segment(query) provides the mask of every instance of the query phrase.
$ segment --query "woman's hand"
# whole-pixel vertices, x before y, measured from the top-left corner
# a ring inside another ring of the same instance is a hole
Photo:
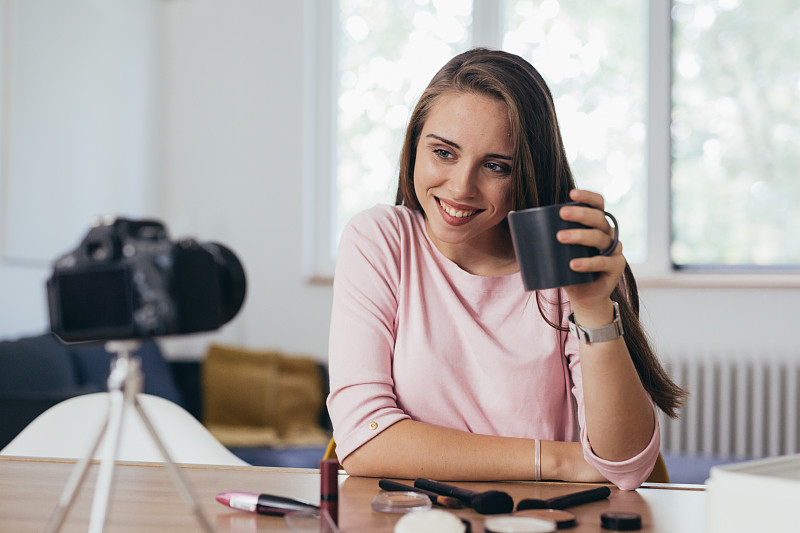
[[[599,457],[613,461],[627,460],[645,450],[652,440],[656,423],[652,405],[639,377],[623,337],[611,341],[590,343],[580,340],[580,366],[584,397],[585,427],[593,452]],[[595,328],[611,324],[614,312],[610,295],[619,282],[626,265],[620,242],[611,254],[574,259],[569,263],[572,269],[579,272],[595,272],[599,275],[594,282],[565,287],[577,323],[587,328]],[[580,244],[606,250],[613,244],[614,231],[603,213],[604,201],[602,195],[585,190],[571,190],[570,199],[593,207],[573,206],[563,207],[560,212],[562,219],[585,224],[589,229],[560,230],[557,235],[559,243]]]
[[[607,256],[601,255],[573,259],[569,265],[575,272],[595,272],[599,274],[594,282],[564,287],[577,317],[601,309],[608,309],[610,305],[610,294],[618,284],[627,263],[622,253],[622,242],[620,241],[613,252]],[[565,206],[559,211],[562,219],[580,223],[590,228],[586,229],[572,229],[558,231],[557,238],[561,243],[586,245],[602,250],[608,249],[613,243],[615,229],[609,223],[604,213],[604,198],[600,194],[584,190],[574,189],[569,193],[572,201],[588,204],[593,207],[575,206]]]

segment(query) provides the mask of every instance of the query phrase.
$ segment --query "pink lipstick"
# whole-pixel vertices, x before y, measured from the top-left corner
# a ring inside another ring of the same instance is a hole
[[[218,502],[231,508],[247,512],[269,515],[274,515],[281,516],[291,512],[300,511],[319,511],[319,507],[307,502],[302,501],[280,496],[265,494],[258,494],[250,492],[230,491],[217,494],[216,499]]]

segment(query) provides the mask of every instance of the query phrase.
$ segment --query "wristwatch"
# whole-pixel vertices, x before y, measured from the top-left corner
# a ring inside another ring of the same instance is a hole
[[[619,310],[619,306],[617,302],[613,302],[614,312],[614,317],[611,323],[597,328],[587,328],[580,325],[575,321],[574,313],[571,313],[568,318],[570,332],[576,337],[583,340],[588,344],[613,340],[623,336],[624,332],[621,321]]]

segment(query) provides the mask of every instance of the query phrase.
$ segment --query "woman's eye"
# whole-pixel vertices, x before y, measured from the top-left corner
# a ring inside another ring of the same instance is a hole
[[[510,172],[510,168],[506,165],[501,164],[492,162],[490,162],[485,165],[490,170],[494,172],[502,173],[506,173]]]
[[[446,150],[442,149],[434,149],[433,152],[438,156],[444,159],[453,157],[452,156],[452,154]]]

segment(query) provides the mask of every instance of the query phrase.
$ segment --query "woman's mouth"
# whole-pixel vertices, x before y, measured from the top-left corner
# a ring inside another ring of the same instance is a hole
[[[483,210],[481,209],[468,208],[465,206],[456,206],[448,203],[437,197],[436,200],[443,213],[455,219],[468,219]]]

